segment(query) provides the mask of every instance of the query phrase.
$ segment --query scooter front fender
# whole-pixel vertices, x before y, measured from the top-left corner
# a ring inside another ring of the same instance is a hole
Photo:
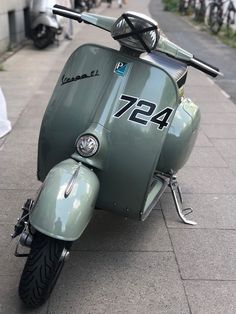
[[[35,229],[51,237],[67,241],[73,241],[79,238],[89,222],[92,216],[99,189],[99,180],[93,171],[82,164],[72,159],[68,159],[56,165],[48,174],[39,193],[34,206],[30,214],[30,223]]]
[[[32,23],[31,28],[34,29],[39,25],[44,25],[53,28],[58,29],[59,27],[59,25],[57,21],[53,16],[49,16],[45,14],[40,14]]]

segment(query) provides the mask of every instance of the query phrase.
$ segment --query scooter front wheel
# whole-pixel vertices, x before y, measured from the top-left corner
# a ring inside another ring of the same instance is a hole
[[[19,289],[19,295],[21,299],[27,306],[32,307],[38,307],[46,301],[55,285],[62,269],[66,258],[69,254],[69,250],[71,246],[72,242],[67,242],[49,237],[38,232],[34,236],[32,243],[31,250],[28,257],[20,280]]]

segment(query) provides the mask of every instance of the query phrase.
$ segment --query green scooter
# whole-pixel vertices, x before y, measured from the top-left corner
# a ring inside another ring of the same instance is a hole
[[[177,171],[184,165],[190,154],[197,136],[200,119],[199,108],[189,99],[184,98],[183,89],[187,75],[187,67],[192,66],[214,77],[221,73],[218,69],[197,59],[190,53],[182,49],[167,39],[161,32],[157,23],[145,15],[132,12],[123,13],[118,19],[89,13],[80,14],[70,9],[57,5],[53,8],[53,13],[95,26],[111,33],[112,38],[120,43],[120,51],[94,44],[85,44],[75,50],[66,63],[59,78],[43,118],[38,145],[38,179],[43,183],[35,200],[28,199],[22,208],[23,212],[16,225],[12,237],[20,236],[15,256],[28,256],[19,284],[19,296],[25,304],[32,307],[40,306],[49,296],[69,254],[72,243],[79,239],[89,222],[96,208],[110,211],[137,220],[145,220],[168,186],[170,187],[178,214],[184,223],[195,225],[185,217],[192,209],[182,209],[182,199],[176,176]],[[31,248],[29,254],[21,253],[20,246]]]

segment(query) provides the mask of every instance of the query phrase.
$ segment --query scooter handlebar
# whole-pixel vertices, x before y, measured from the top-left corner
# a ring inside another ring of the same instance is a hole
[[[69,8],[59,5],[54,5],[53,10],[52,9],[53,14],[59,15],[68,18],[73,19],[81,23],[82,22],[93,25],[97,27],[110,32],[112,28],[113,25],[117,19],[115,18],[100,15],[84,12],[81,14],[76,11],[72,9],[67,9]]]
[[[83,21],[80,14],[76,11],[60,5],[58,5],[57,4],[53,6],[53,11],[52,9],[53,14],[59,15],[68,18],[73,19],[79,22],[80,24]]]
[[[189,63],[191,66],[202,71],[207,74],[213,77],[216,77],[218,75],[224,76],[223,75],[218,68],[207,63],[195,57],[193,57]]]
[[[158,44],[157,50],[165,53],[173,57],[178,60],[185,62],[188,66],[191,66],[213,77],[215,77],[218,75],[223,75],[218,68],[207,63],[195,57],[190,53],[172,42],[165,36],[161,35]]]
[[[157,50],[161,51],[170,55],[177,59],[181,60],[194,67],[214,77],[218,75],[222,75],[219,69],[201,60],[196,58],[190,53],[181,48],[170,41],[164,36],[161,35],[159,41]],[[86,13],[80,14],[76,11],[60,5],[55,4],[53,8],[52,13],[57,15],[76,20],[75,21],[88,23],[103,29],[107,31],[111,31],[112,26],[117,19],[98,15]]]

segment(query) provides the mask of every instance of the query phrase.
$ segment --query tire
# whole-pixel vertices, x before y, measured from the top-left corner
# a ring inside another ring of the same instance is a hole
[[[232,9],[231,8],[228,12],[227,16],[227,20],[226,25],[228,33],[229,32],[232,25],[233,24],[235,23],[235,11]]]
[[[194,11],[194,17],[195,21],[200,22],[204,22],[205,18],[206,12],[205,0],[200,0],[197,6],[195,6]]]
[[[210,5],[209,19],[208,21],[210,29],[213,34],[217,34],[220,30],[222,26],[223,22],[222,13],[222,8],[218,4],[214,3]]]
[[[18,293],[20,297],[24,304],[30,307],[37,307],[43,304],[47,299],[56,283],[64,264],[64,259],[62,255],[68,251],[71,246],[72,242],[67,242],[51,238],[38,232],[34,236],[32,244],[31,249],[28,257],[20,280]]]
[[[43,49],[45,48],[54,42],[56,33],[55,32],[53,29],[47,26],[40,24],[32,31],[32,37],[35,47],[39,49]]]

